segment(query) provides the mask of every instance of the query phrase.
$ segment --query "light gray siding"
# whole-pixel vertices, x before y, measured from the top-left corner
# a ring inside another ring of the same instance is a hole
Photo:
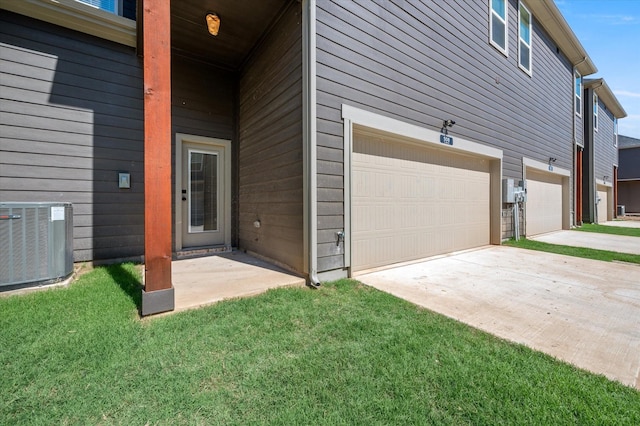
[[[343,103],[438,131],[443,119],[454,119],[456,124],[449,134],[504,149],[504,177],[522,178],[522,156],[545,162],[551,157],[557,158],[556,167],[572,170],[573,110],[573,70],[568,61],[533,17],[533,73],[531,77],[518,68],[517,1],[509,1],[509,56],[505,57],[488,43],[488,1],[462,0],[458,2],[339,0],[317,2],[317,92],[319,237],[319,270],[328,270],[344,266],[343,255],[327,252],[323,246],[335,241],[334,232],[342,229],[345,220],[342,211],[343,187],[341,179],[344,173],[342,161],[343,131],[340,109]]]
[[[613,166],[618,164],[618,156],[617,148],[614,144],[614,117],[612,113],[602,101],[598,101],[598,108],[599,112],[598,117],[598,131],[594,131],[594,142],[595,178],[600,180],[607,175],[607,182],[612,182],[613,176]]]
[[[303,187],[302,102],[301,5],[293,1],[291,5],[257,48],[252,57],[245,66],[240,79],[239,90],[239,246],[276,260],[298,271],[303,271]],[[254,226],[254,221],[260,221],[260,228]]]
[[[144,204],[143,189],[143,123],[142,72],[140,61],[133,49],[5,11],[0,11],[0,179],[0,200],[5,201],[57,201],[74,203],[74,260],[79,261],[140,256],[143,251]],[[119,170],[130,172],[132,187],[126,190],[118,189],[117,178]]]

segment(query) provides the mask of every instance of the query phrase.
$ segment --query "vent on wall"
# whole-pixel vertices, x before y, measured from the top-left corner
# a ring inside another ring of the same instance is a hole
[[[57,282],[69,277],[73,270],[73,223],[72,205],[68,203],[0,203],[0,291],[18,287]]]

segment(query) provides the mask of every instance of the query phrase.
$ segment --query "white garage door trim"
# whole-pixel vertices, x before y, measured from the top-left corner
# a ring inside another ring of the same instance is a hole
[[[571,174],[569,170],[556,167],[549,163],[545,163],[535,160],[523,157],[523,177],[527,183],[527,203],[525,203],[525,234],[529,236],[560,229],[570,229],[570,178]],[[560,217],[550,215],[546,220],[553,222],[542,225],[530,228],[531,218],[530,214],[535,213],[531,209],[532,205],[529,199],[530,195],[529,186],[532,186],[535,190],[540,182],[540,190],[547,191],[547,196],[551,198],[556,198],[556,202],[560,202]],[[561,188],[557,189],[553,187],[552,182],[554,179]],[[545,176],[549,178],[546,183],[543,180]],[[560,191],[560,195],[555,191]],[[539,231],[542,227],[543,231]],[[539,178],[537,181],[535,177]]]
[[[490,189],[491,193],[490,204],[490,244],[501,244],[501,194],[502,162],[503,154],[502,150],[465,139],[457,137],[453,131],[449,132],[452,139],[451,145],[441,143],[439,132],[343,104],[342,109],[342,115],[344,122],[344,174],[345,250],[345,267],[350,269],[348,274],[352,274],[351,266],[352,262],[351,254],[352,248],[351,240],[352,234],[352,176],[353,134],[354,128],[365,128],[369,131],[378,131],[397,139],[410,141],[412,143],[421,144],[461,153],[467,153],[490,159]]]

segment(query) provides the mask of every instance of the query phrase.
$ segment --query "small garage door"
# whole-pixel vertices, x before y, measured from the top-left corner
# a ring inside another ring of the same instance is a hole
[[[597,190],[597,197],[599,201],[597,205],[597,222],[602,223],[607,221],[608,201],[608,194],[607,187],[598,185]]]
[[[560,230],[562,229],[562,177],[547,173],[538,172],[534,170],[527,170],[527,190],[526,213],[526,234],[530,236]]]
[[[488,160],[459,154],[446,150],[415,145],[384,137],[355,134],[352,161],[352,271],[358,271],[489,244],[490,238],[490,177]]]

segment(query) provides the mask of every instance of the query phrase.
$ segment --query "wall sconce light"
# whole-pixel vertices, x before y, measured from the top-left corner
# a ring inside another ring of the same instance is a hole
[[[443,120],[442,128],[441,129],[441,133],[446,134],[448,134],[448,128],[454,127],[453,126],[457,123],[453,120],[449,119],[447,120]]]
[[[130,174],[131,173],[125,172],[119,172],[118,175],[118,187],[121,189],[128,189],[131,187]]]
[[[552,157],[549,157],[549,165],[551,165],[551,164],[556,162],[557,159]]]
[[[609,180],[609,176],[605,175],[604,177],[603,175],[603,181],[606,185],[608,178]]]
[[[220,24],[221,21],[219,16],[215,13],[207,13],[205,17],[206,22],[208,31],[211,35],[216,36],[218,35]]]

